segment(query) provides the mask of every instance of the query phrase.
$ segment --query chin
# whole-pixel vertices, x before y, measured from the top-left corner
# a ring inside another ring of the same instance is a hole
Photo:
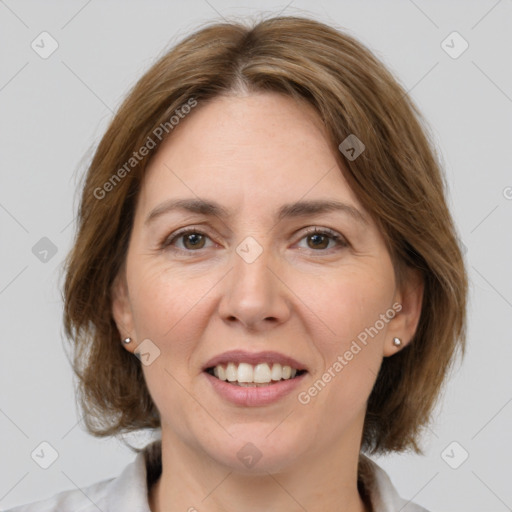
[[[284,471],[290,466],[296,464],[297,460],[305,450],[306,439],[301,440],[293,436],[284,429],[280,430],[275,422],[271,425],[258,423],[257,425],[239,425],[235,428],[231,428],[230,432],[233,437],[229,437],[228,441],[220,441],[214,446],[207,450],[213,460],[228,467],[232,471],[243,474],[262,475]]]

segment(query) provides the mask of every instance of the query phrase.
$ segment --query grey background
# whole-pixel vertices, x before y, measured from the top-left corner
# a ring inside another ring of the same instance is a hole
[[[449,201],[464,245],[471,278],[468,351],[464,363],[453,372],[424,444],[425,456],[399,455],[376,459],[389,473],[400,493],[434,511],[512,511],[511,463],[512,399],[510,372],[512,349],[509,320],[512,312],[512,240],[510,234],[512,215],[512,73],[510,65],[512,1],[336,1],[250,2],[192,0],[186,3],[155,1],[26,1],[0,0],[1,67],[0,76],[0,184],[1,265],[0,272],[1,357],[0,362],[0,508],[6,508],[118,475],[134,454],[116,439],[95,439],[84,432],[75,403],[72,374],[64,350],[59,272],[73,237],[77,186],[92,152],[125,93],[160,54],[205,21],[264,12],[307,15],[343,28],[370,47],[394,72],[427,117],[443,158],[449,187]],[[43,440],[51,444],[60,455],[48,469],[41,469],[30,456]],[[42,31],[48,31],[60,46],[48,59],[42,59],[30,46]],[[469,48],[455,60],[446,53],[440,43],[455,30],[469,43]],[[46,236],[57,249],[43,261],[34,253]],[[146,434],[128,438],[141,447],[151,438]],[[451,468],[462,461],[463,449],[470,455],[458,469]]]

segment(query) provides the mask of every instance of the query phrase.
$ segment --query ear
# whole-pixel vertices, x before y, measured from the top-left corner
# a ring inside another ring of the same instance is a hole
[[[388,337],[385,341],[383,356],[387,357],[393,355],[411,342],[416,332],[421,314],[423,300],[424,284],[422,275],[419,270],[407,267],[403,271],[403,278],[401,286],[397,288],[395,295],[395,303],[401,304],[401,308],[390,322],[388,332]],[[393,338],[398,337],[402,343],[398,347],[393,344]]]
[[[132,311],[129,297],[124,264],[115,278],[111,288],[112,306],[112,314],[120,335],[120,344],[126,337],[130,337],[133,339],[135,334]],[[129,344],[121,343],[129,352],[133,352],[136,343],[131,343]]]

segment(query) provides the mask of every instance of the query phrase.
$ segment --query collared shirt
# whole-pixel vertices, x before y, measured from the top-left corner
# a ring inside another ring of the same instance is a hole
[[[60,492],[51,498],[12,508],[5,512],[99,512],[151,512],[148,502],[148,490],[161,474],[161,439],[148,444],[143,450],[138,452],[133,462],[127,465],[118,477],[100,481],[84,488]],[[365,469],[364,486],[368,494],[374,512],[429,512],[423,507],[403,499],[398,494],[386,472],[372,460],[361,453],[361,462]]]

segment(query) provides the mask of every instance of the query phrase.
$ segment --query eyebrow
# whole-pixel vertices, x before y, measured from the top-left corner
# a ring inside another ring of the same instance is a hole
[[[332,212],[341,212],[347,214],[357,221],[363,224],[369,224],[368,220],[362,212],[353,206],[345,203],[334,200],[312,200],[310,201],[300,201],[283,205],[280,207],[275,216],[277,221],[281,221],[288,218],[294,218],[314,215]],[[210,200],[189,198],[191,199],[174,199],[165,201],[153,209],[145,220],[146,226],[157,218],[172,211],[180,210],[196,214],[208,216],[215,216],[221,218],[229,218],[233,216],[233,212],[215,202]]]

